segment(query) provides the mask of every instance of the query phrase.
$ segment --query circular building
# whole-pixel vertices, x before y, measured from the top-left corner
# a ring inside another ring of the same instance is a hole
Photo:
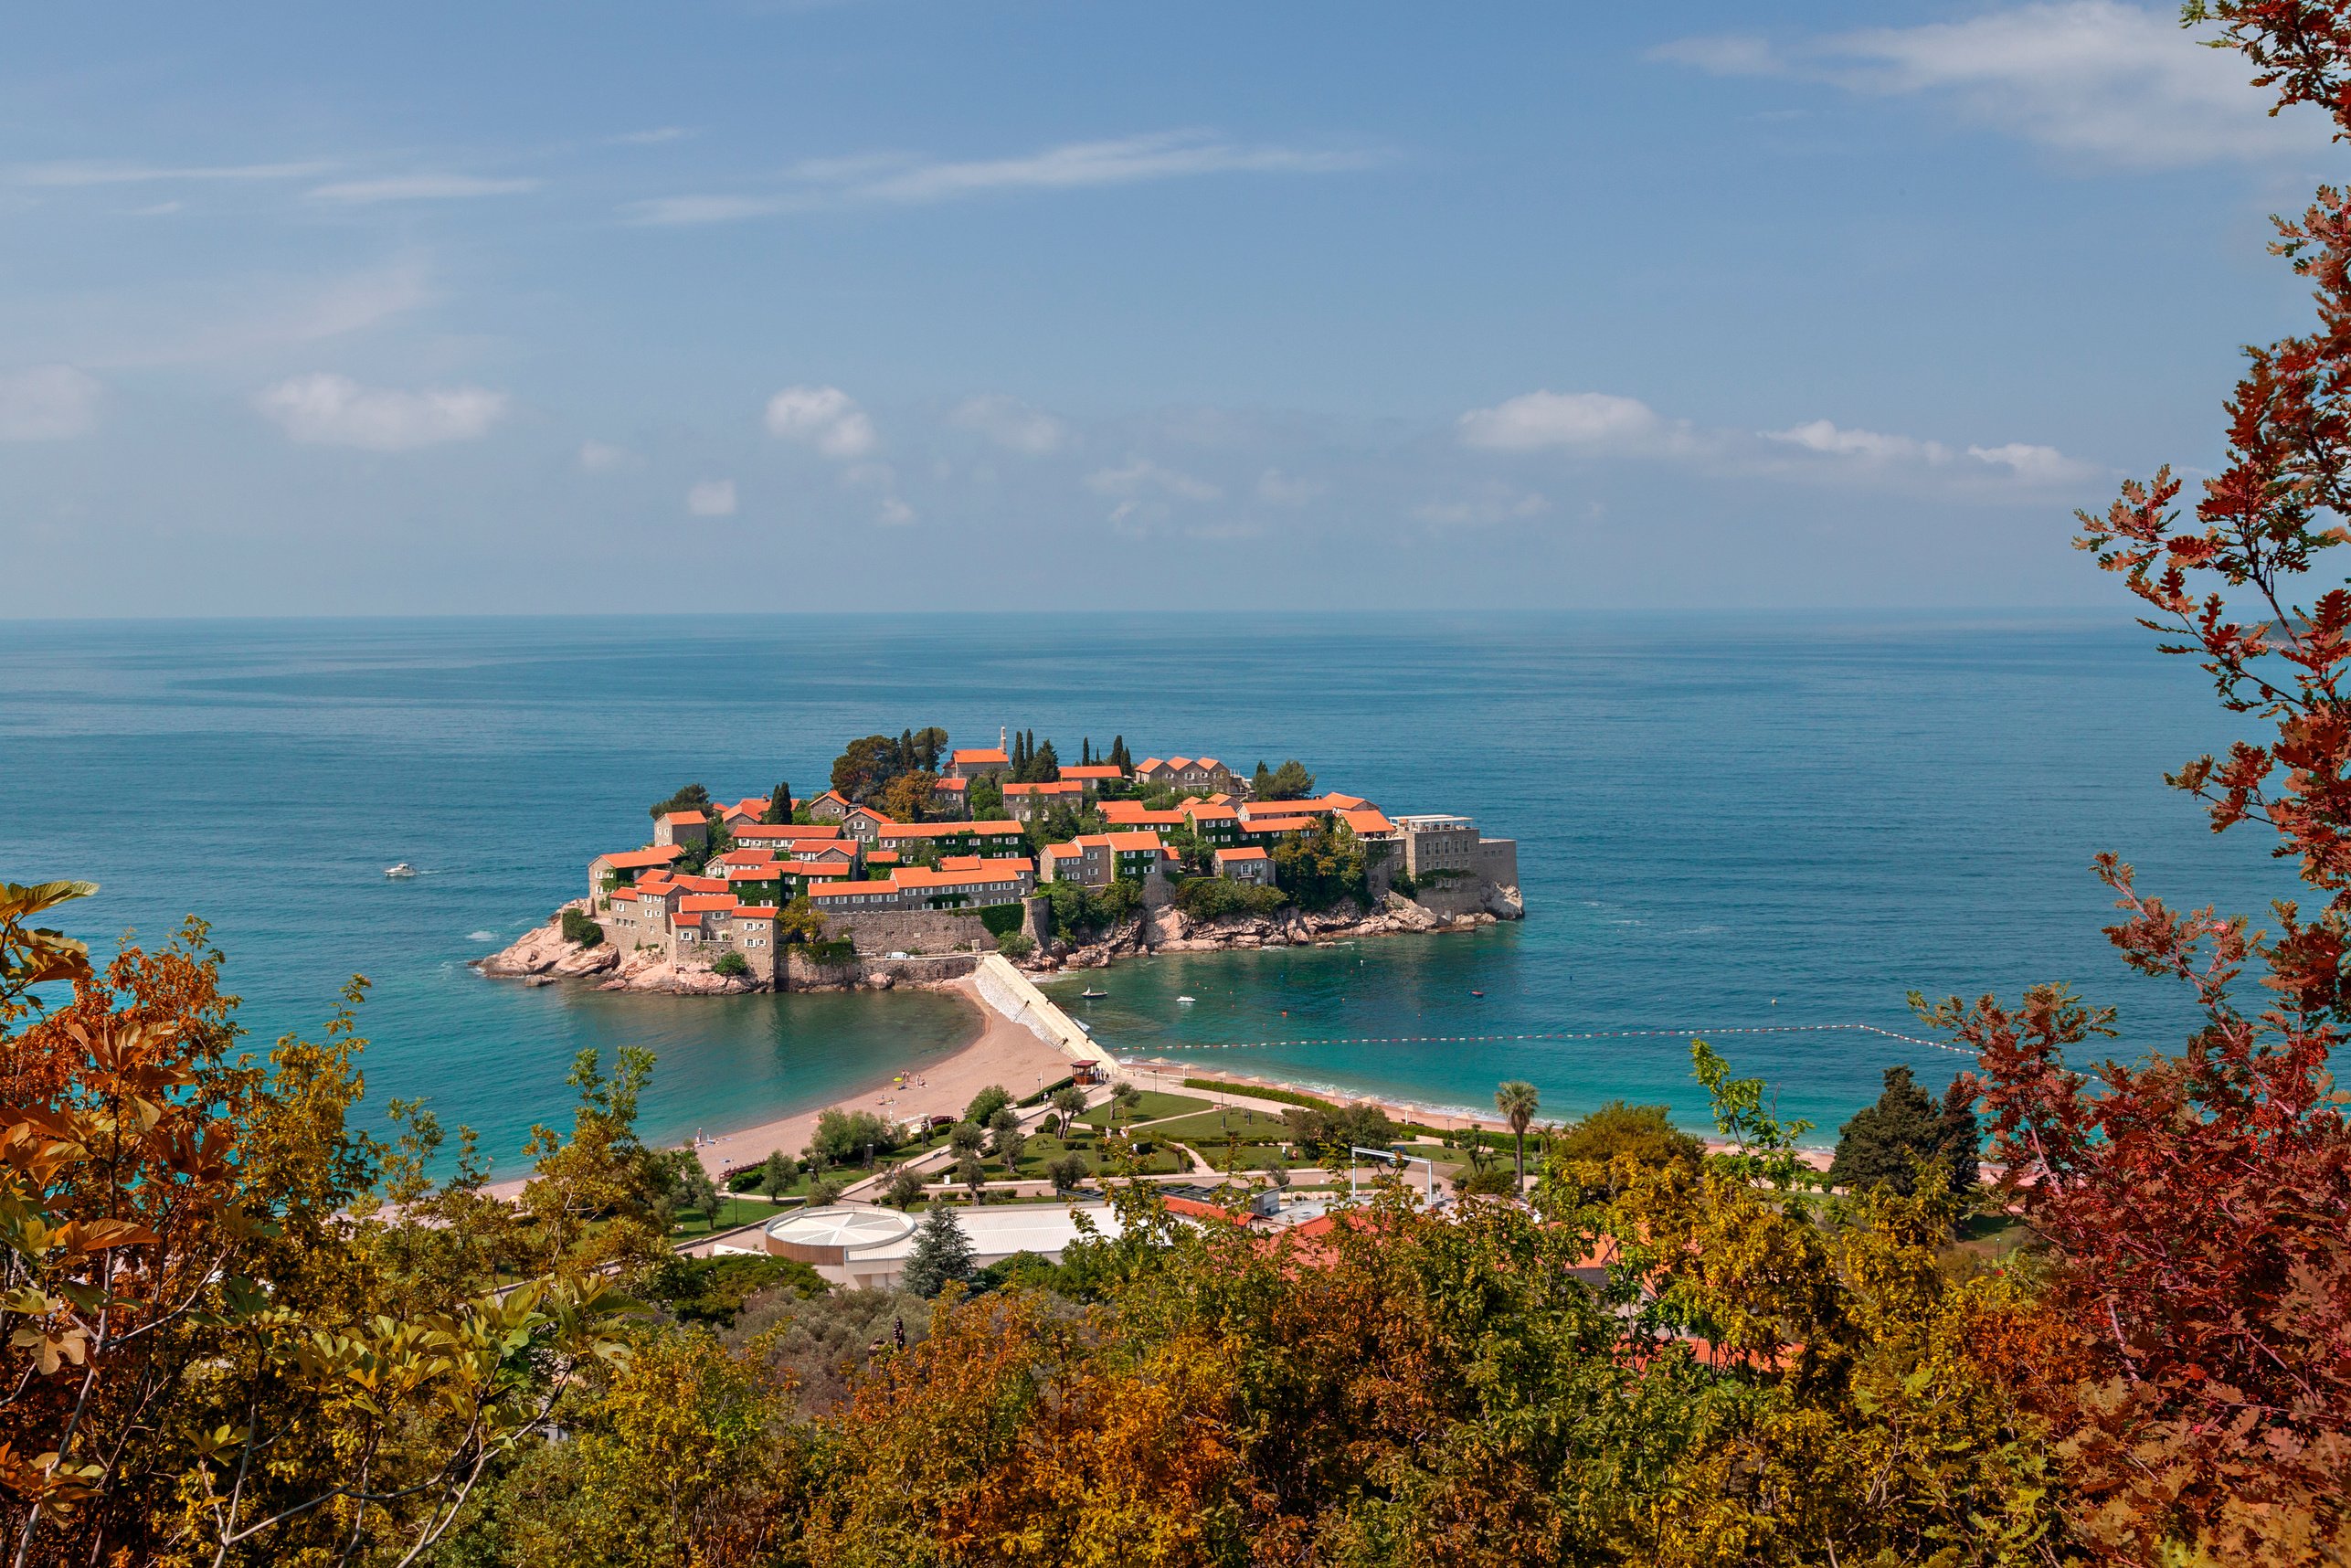
[[[915,1222],[905,1213],[891,1209],[838,1205],[790,1213],[769,1222],[764,1229],[765,1249],[771,1255],[807,1263],[833,1283],[856,1286],[881,1282],[867,1276],[895,1276],[915,1232]],[[878,1253],[891,1255],[887,1265],[867,1255]]]

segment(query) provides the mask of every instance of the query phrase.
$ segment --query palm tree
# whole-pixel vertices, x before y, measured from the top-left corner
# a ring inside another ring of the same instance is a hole
[[[1520,1187],[1523,1189],[1524,1169],[1524,1139],[1526,1131],[1539,1107],[1539,1093],[1532,1084],[1519,1079],[1499,1084],[1495,1094],[1495,1104],[1512,1129],[1516,1142],[1516,1164]]]

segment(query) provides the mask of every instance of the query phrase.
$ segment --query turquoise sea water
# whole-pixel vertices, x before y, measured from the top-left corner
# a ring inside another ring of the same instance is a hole
[[[1860,1022],[1915,1033],[1903,992],[2002,991],[2058,978],[2121,1005],[2142,1039],[2176,1038],[2186,1015],[2171,991],[2124,973],[2098,929],[2108,911],[2085,863],[2106,847],[2138,862],[2149,889],[2257,912],[2292,883],[2250,830],[2216,840],[2160,772],[2229,738],[2195,672],[2119,617],[1560,616],[1287,618],[1142,614],[1129,617],[500,620],[0,624],[0,877],[89,876],[105,888],[69,919],[104,953],[125,926],[153,941],[192,911],[210,919],[256,1036],[316,1026],[350,973],[368,974],[369,1098],[422,1094],[503,1157],[568,1100],[561,1076],[579,1047],[648,1044],[662,1058],[646,1121],[663,1139],[743,1125],[832,1099],[965,1039],[969,1017],[936,995],[632,998],[484,981],[463,966],[577,892],[592,853],[644,841],[647,804],[691,779],[731,799],[788,780],[810,793],[845,737],[938,722],[965,743],[1025,726],[1075,751],[1122,732],[1137,754],[1205,751],[1244,767],[1299,756],[1331,787],[1400,810],[1460,810],[1518,842],[1530,918],[1480,933],[1302,951],[1170,957],[1112,969],[1081,1014],[1112,1047],[1441,1104],[1479,1104],[1501,1077],[1533,1079],[1549,1115],[1571,1115],[1618,1094],[1668,1101],[1694,1121],[1686,1036],[1526,1042],[1477,1036]],[[1905,1060],[1939,1088],[1959,1059],[1867,1033],[1723,1035],[1735,1064],[1774,1079],[1784,1111],[1831,1127],[1876,1093],[1882,1066]],[[381,868],[405,858],[429,874],[388,883]]]

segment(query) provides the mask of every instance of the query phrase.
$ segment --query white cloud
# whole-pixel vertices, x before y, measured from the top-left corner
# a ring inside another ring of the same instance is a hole
[[[652,145],[664,143],[690,137],[695,133],[692,129],[671,125],[617,134],[607,138],[607,143],[613,145]]]
[[[884,496],[877,508],[876,522],[885,526],[900,526],[914,523],[916,515],[909,505],[894,494]]]
[[[1549,510],[1551,504],[1542,494],[1491,481],[1471,495],[1450,501],[1427,503],[1414,509],[1414,516],[1438,526],[1477,526],[1532,518]]]
[[[1458,434],[1464,445],[1489,450],[1523,451],[1556,447],[1611,453],[1650,450],[1675,435],[1647,405],[1635,398],[1597,392],[1558,394],[1545,390],[1524,394],[1489,408],[1473,410],[1459,417]]]
[[[86,433],[95,426],[102,384],[86,373],[67,365],[49,365],[0,376],[0,440],[22,442],[67,440]]]
[[[649,200],[630,204],[622,209],[629,222],[647,227],[695,226],[773,215],[786,210],[792,204],[773,196],[685,196]]]
[[[1961,452],[1940,441],[1838,426],[1824,418],[1781,430],[1762,432],[1766,440],[1797,447],[1850,468],[1888,472],[1929,470],[1945,472],[1957,482],[2007,482],[2029,486],[2080,482],[2096,477],[2102,471],[2095,465],[2070,458],[2053,447],[2013,442],[1995,447],[1970,445]]]
[[[1753,35],[1686,39],[1654,51],[1652,57],[1727,76],[1793,76],[1874,95],[1933,95],[1951,102],[1965,118],[2048,146],[2131,167],[2171,166],[2313,151],[2324,145],[2327,128],[2314,110],[2270,118],[2271,96],[2250,85],[2251,69],[2235,51],[2207,48],[2177,25],[2176,9],[2142,7],[2112,0],[2063,0],[1987,11],[1955,21],[1829,34],[1780,48]]]
[[[344,205],[367,205],[412,200],[463,199],[526,193],[540,188],[541,181],[528,178],[494,178],[443,174],[424,174],[330,184],[315,187],[306,193],[311,198]]]
[[[1214,501],[1222,498],[1223,491],[1211,482],[1163,467],[1147,459],[1137,458],[1123,466],[1100,470],[1085,477],[1085,485],[1101,494],[1133,498],[1151,492],[1191,501]]]
[[[1320,482],[1287,475],[1279,469],[1268,469],[1260,477],[1255,485],[1255,494],[1259,500],[1271,504],[1288,506],[1302,506],[1325,493],[1327,486]]]
[[[634,452],[621,446],[590,440],[582,443],[577,453],[577,464],[584,472],[605,472],[632,470],[642,466],[642,460]]]
[[[781,390],[770,398],[765,413],[766,427],[772,436],[810,445],[823,455],[837,459],[854,459],[874,450],[879,441],[870,418],[847,394],[833,387],[799,386]]]
[[[740,195],[686,195],[635,203],[622,208],[630,222],[649,225],[685,225],[724,222],[813,207],[866,203],[921,205],[994,192],[1093,188],[1223,173],[1312,174],[1362,168],[1376,160],[1368,152],[1237,143],[1204,131],[1185,130],[1059,145],[1031,154],[997,159],[929,160],[904,154],[876,154],[804,162],[788,172],[789,188],[779,193]]]
[[[950,422],[960,428],[977,431],[1002,448],[1033,456],[1048,455],[1061,449],[1070,436],[1066,426],[1059,419],[1008,396],[994,395],[971,397],[957,407],[949,415]]]
[[[692,515],[705,517],[733,516],[737,509],[736,484],[731,480],[704,480],[693,484],[686,493],[687,509]]]
[[[6,182],[21,185],[48,188],[76,188],[130,184],[188,181],[263,181],[312,177],[328,171],[334,165],[323,162],[311,162],[208,166],[165,166],[97,161],[69,161],[16,166],[6,173]]]
[[[1952,450],[1943,443],[1837,426],[1827,419],[1818,419],[1783,430],[1763,432],[1766,439],[1793,445],[1825,455],[1879,462],[1922,462],[1934,466],[1950,461]]]
[[[323,373],[291,378],[264,390],[255,398],[258,408],[296,441],[389,451],[482,438],[505,413],[509,401],[505,394],[467,386],[411,392],[365,387],[344,376]]]
[[[2037,484],[2082,482],[2098,476],[2102,471],[2096,465],[2070,458],[2050,446],[2008,443],[1996,447],[1969,446],[1966,455],[1986,464],[2009,469],[2019,482]]]

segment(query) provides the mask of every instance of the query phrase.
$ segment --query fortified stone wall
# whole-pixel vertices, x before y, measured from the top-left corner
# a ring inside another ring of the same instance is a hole
[[[828,938],[844,934],[853,938],[855,951],[861,958],[898,951],[918,956],[994,948],[994,939],[975,910],[968,912],[940,910],[883,910],[866,911],[841,917],[838,929],[828,928]]]
[[[977,954],[957,954],[897,959],[880,958],[863,959],[861,966],[867,978],[887,975],[901,983],[927,984],[949,980],[972,973],[980,959]]]

